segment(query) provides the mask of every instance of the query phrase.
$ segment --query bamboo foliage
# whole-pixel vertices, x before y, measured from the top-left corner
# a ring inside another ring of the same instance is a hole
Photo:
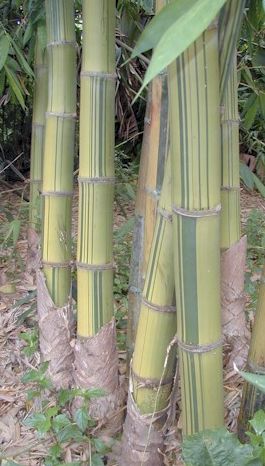
[[[219,99],[219,88],[218,47],[216,25],[213,25],[169,67],[169,91],[172,158],[173,234],[175,278],[177,314],[177,331],[179,346],[183,424],[183,435],[191,434],[198,431],[223,425],[222,355],[221,342],[220,301],[220,253],[219,249],[220,233],[220,168],[220,123],[218,115]]]
[[[40,25],[37,27],[34,63],[35,83],[33,102],[32,132],[31,147],[31,163],[30,186],[30,199],[29,222],[29,227],[40,234],[41,203],[41,199],[40,195],[42,187],[43,159],[44,136],[45,124],[45,115],[47,104],[47,97],[48,85],[47,80],[48,74],[46,51],[42,49],[40,37],[44,32],[45,30],[44,26]]]

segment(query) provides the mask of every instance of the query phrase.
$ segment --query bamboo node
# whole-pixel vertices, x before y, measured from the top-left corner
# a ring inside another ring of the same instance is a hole
[[[157,213],[170,222],[172,222],[172,213],[163,208],[159,208],[159,206],[157,209]]]
[[[134,286],[129,286],[129,290],[128,291],[133,294],[140,295],[142,291],[141,288],[138,288]]]
[[[71,261],[65,262],[56,262],[44,260],[42,260],[42,264],[45,266],[50,267],[63,268],[67,268],[72,266]]]
[[[99,71],[81,71],[80,76],[83,77],[93,77],[102,78],[106,80],[116,80],[117,76],[116,73],[110,73]]]
[[[190,217],[194,218],[207,217],[211,216],[218,215],[221,209],[221,204],[219,204],[213,208],[209,209],[199,210],[188,210],[174,205],[172,209],[173,213],[174,213],[178,215]]]
[[[65,40],[62,40],[58,41],[52,41],[48,43],[47,44],[47,49],[48,47],[64,45],[70,45],[75,47],[73,48],[77,48],[77,44],[76,41],[69,41]]]
[[[222,118],[221,123],[222,127],[223,125],[234,126],[238,126],[240,122],[240,119],[226,119]]]
[[[30,179],[29,182],[31,184],[38,184],[42,182],[42,179]]]
[[[149,188],[151,187],[146,186],[144,189],[147,194],[148,194],[156,200],[159,199],[160,195],[160,190]]]
[[[238,186],[232,186],[224,185],[222,186],[221,187],[221,191],[236,191],[234,192],[238,191],[238,192],[240,191],[240,187]]]
[[[114,184],[115,182],[115,177],[80,177],[79,175],[78,180],[79,183],[98,184]]]
[[[35,128],[39,128],[43,129],[45,126],[45,125],[40,123],[34,122],[32,122],[32,127]]]
[[[219,340],[213,343],[204,345],[199,344],[193,345],[194,344],[189,344],[182,342],[178,339],[178,347],[184,351],[190,353],[202,353],[209,352],[222,346],[223,342],[222,339]]]
[[[173,379],[171,375],[170,377],[165,377],[161,379],[150,378],[146,378],[142,377],[137,374],[131,369],[131,373],[133,380],[135,380],[137,384],[137,388],[157,388],[161,386],[168,385],[172,385],[172,384]]]
[[[65,112],[60,112],[48,111],[45,113],[46,117],[53,116],[51,117],[56,117],[68,119],[76,119],[77,115],[76,112],[71,113]]]
[[[41,195],[44,196],[64,197],[71,197],[73,196],[73,192],[71,191],[42,191]]]
[[[142,303],[147,307],[155,311],[164,313],[176,313],[176,309],[175,306],[163,306],[151,303],[143,297],[142,298]]]
[[[114,268],[113,263],[99,264],[91,264],[80,262],[76,262],[76,267],[90,271],[96,271],[113,270]]]

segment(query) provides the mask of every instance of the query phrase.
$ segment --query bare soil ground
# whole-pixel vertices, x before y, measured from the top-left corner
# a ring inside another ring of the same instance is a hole
[[[26,356],[22,350],[26,346],[20,335],[36,325],[36,288],[34,282],[34,277],[25,271],[25,266],[27,250],[26,229],[27,210],[26,205],[13,191],[9,191],[0,182],[0,228],[7,226],[6,235],[12,226],[15,234],[17,225],[13,220],[22,219],[18,241],[14,251],[10,240],[2,249],[0,243],[0,463],[12,465],[11,459],[20,465],[27,466],[43,465],[49,447],[53,442],[53,438],[49,436],[39,438],[33,429],[25,426],[23,422],[36,408],[36,403],[28,400],[27,396],[28,386],[21,382],[22,375],[30,369],[38,367],[40,363],[40,357],[37,350],[33,356]],[[240,401],[242,382],[233,369],[229,371],[224,367],[224,376],[226,423],[230,430],[235,431],[236,427],[236,422]],[[241,188],[242,225],[245,225],[250,211],[255,208],[265,212],[265,200],[256,193],[249,193]],[[84,464],[89,464],[89,445],[81,446],[74,442],[65,445],[64,461],[69,463],[81,458]],[[77,194],[74,195],[73,236],[76,240],[77,210]],[[115,227],[120,226],[125,220],[121,211],[117,206],[115,214]],[[133,206],[126,207],[128,215],[132,215]],[[124,352],[121,352],[121,368],[124,363]],[[181,430],[181,419],[176,428]],[[169,459],[165,459],[165,464],[172,464]],[[16,187],[21,189],[21,185],[17,182]],[[53,401],[52,396],[49,401],[52,406]]]

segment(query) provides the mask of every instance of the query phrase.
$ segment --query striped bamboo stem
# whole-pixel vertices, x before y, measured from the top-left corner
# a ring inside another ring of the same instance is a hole
[[[135,225],[134,229],[129,288],[128,297],[127,353],[128,364],[130,363],[134,347],[136,334],[140,311],[141,303],[141,297],[155,226],[157,205],[160,197],[164,173],[164,166],[168,151],[168,106],[167,77],[165,73],[160,73],[151,83],[148,90],[147,104],[145,118],[144,133],[141,153],[139,174],[135,210]],[[156,0],[155,5],[156,13],[165,5],[165,0]]]
[[[228,364],[231,366],[235,361],[240,368],[246,363],[247,353],[246,341],[248,337],[244,311],[244,273],[246,257],[246,237],[241,238],[240,225],[240,188],[239,165],[239,127],[237,85],[237,74],[235,53],[238,36],[245,4],[245,0],[229,0],[224,7],[221,14],[219,28],[220,93],[221,111],[221,207],[221,290],[223,331],[227,342],[231,347],[231,352]]]
[[[177,318],[177,328],[181,385],[183,434],[188,435],[198,431],[223,425],[223,396],[220,298],[220,193],[220,122],[218,114],[219,102],[219,77],[217,27],[214,23],[169,68],[169,93],[171,148],[172,154],[173,236]]]
[[[83,48],[81,78],[79,190],[77,266],[77,342],[75,348],[74,378],[77,386],[85,388],[102,388],[107,396],[95,400],[95,404],[102,407],[93,411],[93,402],[90,406],[90,414],[97,418],[100,410],[100,417],[112,417],[119,401],[118,359],[115,343],[115,323],[113,319],[113,235],[112,231],[113,219],[114,171],[114,133],[115,67],[115,0],[83,0]],[[116,419],[117,426],[112,418],[111,430],[118,429],[120,420]]]
[[[174,291],[173,258],[171,249],[172,239],[171,190],[171,168],[169,157],[166,166],[161,196],[158,206],[156,223],[146,275],[142,298],[141,307],[131,371],[130,383],[131,391],[129,395],[126,418],[123,435],[121,464],[125,466],[130,465],[162,465],[163,461],[158,449],[163,450],[163,438],[162,429],[165,423],[169,406],[175,367],[175,352],[170,346],[176,331],[176,315],[174,303]]]
[[[43,250],[44,271],[48,289],[54,302],[58,306],[62,306],[67,303],[70,291],[71,277],[71,216],[73,181],[74,138],[76,110],[76,48],[74,24],[74,8],[72,0],[46,0],[49,79],[48,103],[46,117],[43,187],[44,205]]]
[[[114,10],[114,1],[99,0],[88,0],[83,2],[83,52],[81,78],[80,138],[79,197],[77,271],[78,297],[77,301],[78,311],[78,336],[89,337],[96,334],[102,326],[111,321],[113,314],[113,262],[112,239],[113,208],[114,164],[114,105],[115,83],[114,36],[115,19]]]
[[[221,122],[221,201],[222,205],[221,218],[221,249],[227,249],[239,240],[241,236],[240,219],[240,189],[239,166],[239,122],[238,109],[237,86],[237,73],[236,64],[235,62],[229,75],[224,95]]]
[[[31,146],[31,158],[30,193],[29,227],[40,233],[41,225],[40,219],[41,215],[41,198],[43,163],[44,132],[45,126],[45,114],[47,106],[47,95],[48,87],[47,83],[48,73],[46,51],[42,49],[40,37],[43,33],[44,26],[39,24],[36,34],[36,39],[34,63],[35,83],[33,102],[32,133]]]
[[[29,226],[28,229],[28,249],[27,268],[36,270],[38,260],[38,255],[39,237],[41,230],[41,195],[43,171],[43,156],[44,142],[45,120],[45,114],[47,106],[48,78],[48,72],[46,52],[42,47],[40,38],[45,31],[44,25],[38,25],[36,33],[36,39],[34,63],[35,85],[33,99],[32,133],[31,140],[30,184]]]
[[[72,349],[70,345],[71,333],[71,310],[69,302],[71,279],[71,222],[73,178],[74,141],[76,109],[76,50],[74,16],[74,0],[46,0],[47,41],[48,61],[48,101],[46,117],[43,176],[43,235],[42,254],[44,278],[40,272],[37,277],[38,283],[38,307],[40,326],[40,345],[43,358],[50,361],[49,371],[56,386],[65,386],[69,385],[71,378],[70,374],[72,362]]]
[[[219,21],[219,52],[220,74],[220,97],[222,102],[231,68],[233,67],[233,62],[236,49],[236,45],[240,30],[246,0],[228,0],[221,11]]]
[[[258,300],[254,324],[247,361],[247,370],[255,374],[265,374],[264,353],[265,355],[265,340],[264,336],[265,332],[265,265],[264,267],[259,292]],[[248,429],[248,421],[253,418],[255,412],[260,409],[264,409],[265,403],[265,395],[250,383],[244,382],[242,397],[238,422],[238,430],[239,438],[244,441],[249,440],[245,434]]]
[[[164,165],[168,150],[168,109],[167,86],[167,79],[165,74],[161,74],[154,79],[150,85],[148,93],[148,100],[145,121],[144,135],[141,156],[139,176],[135,212],[135,224],[133,242],[129,291],[128,296],[128,317],[127,343],[128,349],[128,361],[130,361],[132,356],[139,317],[141,304],[141,297],[152,241],[155,225],[157,204],[160,196],[164,172]]]

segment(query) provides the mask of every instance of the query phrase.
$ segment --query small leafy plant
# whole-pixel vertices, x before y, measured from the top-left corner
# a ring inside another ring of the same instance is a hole
[[[186,466],[261,466],[265,465],[265,412],[262,409],[255,414],[254,418],[250,421],[251,431],[247,433],[250,440],[250,444],[241,444],[237,437],[224,428],[205,431],[188,437],[184,440],[182,452]]]
[[[89,403],[92,398],[98,397],[104,394],[102,390],[62,389],[56,394],[52,392],[52,402],[48,396],[52,388],[52,384],[46,374],[48,367],[48,363],[46,362],[41,364],[39,368],[28,371],[22,378],[22,382],[33,384],[34,388],[29,389],[27,393],[29,403],[38,399],[39,411],[31,413],[24,421],[25,425],[36,430],[38,435],[44,441],[52,438],[53,442],[43,463],[46,466],[54,466],[68,464],[75,466],[87,465],[94,466],[104,466],[104,456],[109,450],[110,446],[103,442],[100,438],[96,437],[94,431],[97,424],[89,415]],[[64,447],[72,443],[78,444],[81,447],[89,446],[89,458],[85,461],[81,460],[70,463],[64,463]],[[77,397],[82,400],[79,407],[71,414],[70,407],[72,400]]]
[[[38,333],[37,331],[34,327],[33,329],[26,331],[28,332],[23,332],[20,334],[20,338],[26,343],[26,346],[22,349],[22,353],[26,355],[27,356],[32,356],[38,349]]]

